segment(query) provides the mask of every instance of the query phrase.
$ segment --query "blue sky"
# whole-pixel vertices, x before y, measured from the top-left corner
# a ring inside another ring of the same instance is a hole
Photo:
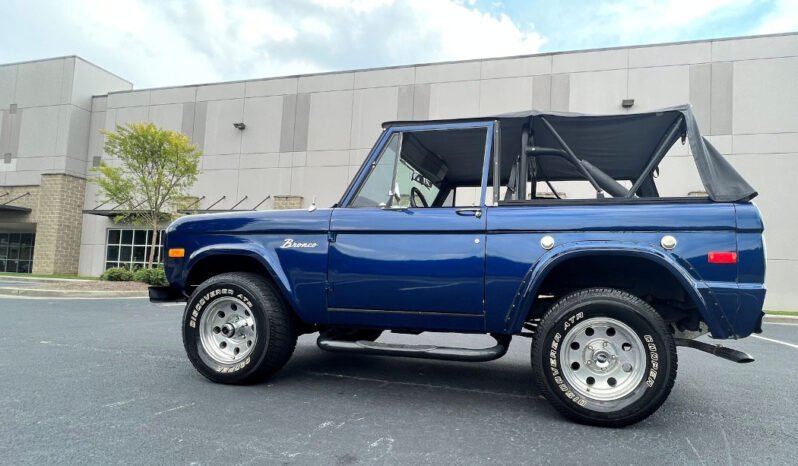
[[[602,0],[584,1],[500,0],[174,0],[3,0],[0,4],[0,18],[5,18],[0,33],[0,63],[76,54],[130,80],[138,88],[208,82],[474,58],[784,32],[798,31],[798,0]]]

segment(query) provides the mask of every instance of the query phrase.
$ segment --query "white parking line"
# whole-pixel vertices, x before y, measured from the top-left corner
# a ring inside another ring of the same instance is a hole
[[[763,324],[768,325],[775,325],[794,326],[798,326],[798,323],[777,322],[763,322]]]
[[[779,344],[780,344],[796,349],[798,349],[798,345],[793,344],[778,340],[761,336],[755,335],[750,335],[755,338],[772,342]]]

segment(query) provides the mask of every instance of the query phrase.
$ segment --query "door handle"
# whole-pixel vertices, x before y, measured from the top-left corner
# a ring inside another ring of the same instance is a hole
[[[473,216],[477,218],[481,218],[482,214],[482,212],[481,208],[463,208],[461,209],[457,209],[456,211],[457,215],[466,216]]]

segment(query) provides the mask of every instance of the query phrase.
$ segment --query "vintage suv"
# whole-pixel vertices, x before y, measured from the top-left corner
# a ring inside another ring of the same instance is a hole
[[[318,346],[327,351],[464,361],[488,361],[505,355],[512,336],[531,337],[531,362],[539,391],[565,416],[582,423],[621,427],[647,418],[666,400],[677,373],[677,346],[693,347],[739,363],[753,360],[745,353],[695,340],[707,332],[715,339],[737,339],[761,331],[765,268],[763,225],[758,209],[749,201],[757,194],[700,132],[689,105],[645,113],[599,116],[533,111],[460,120],[389,122],[339,203],[330,208],[193,215],[176,220],[167,230],[165,266],[169,287],[150,288],[151,301],[187,300],[182,331],[187,356],[199,372],[213,382],[247,384],[268,377],[289,361],[299,334],[319,332]],[[399,333],[444,332],[492,335],[496,346],[479,349],[391,344],[375,341],[386,330]],[[680,139],[678,164],[694,161],[704,190],[700,196],[662,197],[658,173],[674,169],[662,161]],[[590,193],[582,199],[562,198],[563,185]]]

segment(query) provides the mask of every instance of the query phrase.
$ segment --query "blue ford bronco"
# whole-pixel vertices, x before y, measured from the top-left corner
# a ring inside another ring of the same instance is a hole
[[[707,333],[714,339],[738,339],[761,331],[765,268],[763,225],[758,209],[749,201],[757,194],[701,133],[689,105],[645,113],[603,116],[531,111],[487,117],[433,121],[390,122],[338,203],[330,208],[195,215],[180,218],[167,228],[165,268],[169,286],[149,289],[153,302],[187,300],[181,333],[189,360],[202,375],[217,383],[242,384],[266,379],[289,360],[300,334],[319,332],[317,343],[322,350],[362,354],[480,362],[503,357],[513,336],[531,337],[531,363],[538,389],[562,415],[579,422],[607,427],[636,423],[656,411],[670,393],[677,373],[677,346],[692,347],[738,363],[754,360],[745,353],[696,339]],[[704,189],[700,196],[668,197],[660,194],[659,175],[664,157],[681,139],[682,161],[693,161]],[[480,349],[422,345],[399,345],[377,341],[384,331],[416,335],[424,331],[491,335],[496,345]],[[578,199],[567,197],[556,188],[579,184],[591,194]]]

